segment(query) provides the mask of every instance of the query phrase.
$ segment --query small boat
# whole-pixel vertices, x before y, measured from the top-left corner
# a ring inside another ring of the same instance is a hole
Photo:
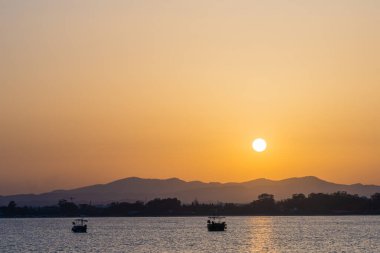
[[[73,224],[72,231],[72,232],[77,233],[86,233],[87,231],[87,226],[86,224],[88,221],[84,219],[76,219],[71,223]]]
[[[225,231],[226,228],[227,230],[227,226],[225,221],[225,217],[219,216],[210,216],[209,218],[208,216],[207,225],[208,231]]]

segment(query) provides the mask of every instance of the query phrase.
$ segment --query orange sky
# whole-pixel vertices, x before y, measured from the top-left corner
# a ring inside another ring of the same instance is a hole
[[[130,176],[157,178],[178,177],[187,180],[218,181],[244,181],[260,177],[279,179],[296,176],[314,175],[330,181],[342,183],[367,183],[380,184],[380,31],[380,1],[311,1],[105,1],[101,3],[91,1],[1,1],[0,7],[0,194],[44,191],[59,188],[68,188],[109,181]],[[268,150],[262,153],[252,152],[251,141],[258,136],[268,141]]]

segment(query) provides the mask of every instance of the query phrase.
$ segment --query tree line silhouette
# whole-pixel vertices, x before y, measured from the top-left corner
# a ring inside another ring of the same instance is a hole
[[[312,193],[307,196],[303,194],[295,194],[290,198],[276,201],[273,195],[264,193],[258,196],[257,200],[247,204],[223,203],[200,203],[196,200],[189,204],[184,204],[176,198],[155,199],[145,203],[140,201],[132,203],[124,202],[115,202],[105,205],[78,204],[64,199],[58,201],[57,205],[51,206],[34,207],[28,206],[19,207],[14,201],[10,201],[8,205],[0,207],[0,217],[74,217],[78,216],[99,217],[152,216],[196,216],[219,215],[337,215],[360,214],[380,214],[380,193],[375,193],[370,198],[366,197],[345,193],[347,192],[337,192],[332,194],[316,193]]]

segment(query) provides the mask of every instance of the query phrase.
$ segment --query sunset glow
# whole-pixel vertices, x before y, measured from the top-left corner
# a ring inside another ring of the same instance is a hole
[[[380,98],[380,42],[379,15],[380,1],[329,1],[327,8],[324,1],[242,1],[49,1],[32,1],[3,1],[0,5],[0,124],[0,195],[71,188],[133,176],[148,178],[167,178],[176,177],[186,180],[241,182],[259,178],[280,179],[297,176],[315,176],[338,183],[353,183],[380,184]],[[267,140],[268,150],[262,144],[253,151],[251,143],[258,134]]]
[[[252,148],[257,152],[262,152],[266,150],[267,146],[267,144],[265,140],[261,138],[259,138],[255,139],[252,143]]]

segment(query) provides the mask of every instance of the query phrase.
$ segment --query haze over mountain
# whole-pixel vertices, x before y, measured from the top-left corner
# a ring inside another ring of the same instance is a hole
[[[175,197],[184,202],[188,203],[196,199],[200,202],[219,202],[247,203],[257,199],[258,194],[265,193],[274,194],[276,199],[281,199],[289,197],[295,193],[330,193],[338,191],[344,191],[362,196],[369,196],[376,192],[380,192],[380,186],[357,184],[348,185],[331,183],[312,176],[307,177],[291,178],[276,181],[262,178],[240,183],[222,183],[214,182],[206,183],[198,181],[193,181],[187,182],[177,178],[163,179],[145,179],[134,177],[127,178],[115,181],[105,184],[99,184],[68,190],[57,190],[41,194],[25,194],[5,196],[0,196],[0,205],[7,205],[12,199],[19,205],[28,205],[32,206],[49,205],[54,205],[61,199],[72,200],[77,203],[107,204],[111,202],[120,201],[134,202],[135,201],[148,201],[155,198],[160,198]]]

